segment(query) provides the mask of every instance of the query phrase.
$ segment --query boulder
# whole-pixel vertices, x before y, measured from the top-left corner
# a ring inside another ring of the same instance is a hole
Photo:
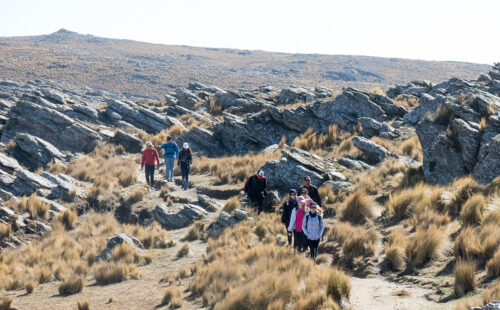
[[[482,142],[477,158],[477,162],[474,168],[473,172],[473,176],[476,181],[480,183],[485,184],[490,182],[500,175],[500,133],[494,136],[490,139]]]
[[[500,310],[500,301],[498,300],[496,301],[494,301],[490,302],[483,306],[474,307],[470,307],[470,310]]]
[[[245,211],[240,209],[235,209],[234,212],[234,216],[238,221],[242,221],[248,219],[250,217],[248,213],[248,212]]]
[[[393,139],[399,136],[398,132],[394,128],[388,124],[381,122],[379,122],[371,118],[366,117],[358,118],[358,122],[362,125],[362,135],[367,138],[370,138],[374,136],[379,136],[383,138],[389,139]]]
[[[217,224],[224,228],[231,226],[237,223],[238,222],[237,218],[232,216],[226,212],[225,211],[221,211],[219,215],[219,217],[217,221]]]
[[[312,91],[302,87],[297,87],[293,86],[291,87],[282,89],[277,101],[277,104],[281,105],[292,104],[301,101],[306,103],[311,102],[315,99],[315,95]]]
[[[154,219],[160,223],[165,229],[178,229],[189,226],[193,222],[206,216],[207,215],[207,211],[200,207],[192,204],[187,204],[180,210],[169,210],[167,206],[163,204],[158,204],[155,208],[151,213]]]
[[[41,106],[31,102],[26,101],[22,101],[12,108],[9,114],[10,118],[4,126],[2,131],[1,142],[6,143],[15,138],[17,133],[22,132],[41,138],[54,146],[59,150],[75,152],[90,152],[102,141],[102,137],[96,132],[87,126],[57,111],[50,108]]]
[[[217,212],[221,207],[221,206],[218,202],[206,195],[200,194],[198,194],[198,204],[204,209],[209,212]]]
[[[133,135],[121,130],[117,130],[117,131],[114,135],[110,140],[110,142],[119,145],[123,146],[126,151],[130,153],[140,153],[143,147],[143,143],[142,142],[139,138],[134,135]]]
[[[357,147],[363,154],[366,158],[367,163],[373,165],[377,164],[385,160],[385,159],[392,154],[388,150],[372,141],[360,136],[356,136],[351,139],[355,147]]]
[[[183,88],[177,88],[175,91],[175,96],[177,100],[177,104],[189,109],[193,108],[194,105],[199,102],[202,102],[203,100],[194,94],[194,93],[187,89]]]
[[[14,157],[26,167],[32,170],[35,170],[40,167],[47,167],[52,160],[63,161],[66,156],[60,152],[57,148],[50,143],[40,138],[24,133],[16,133],[14,140],[16,143],[16,147],[10,151]]]
[[[107,260],[115,247],[120,244],[125,243],[131,247],[135,249],[144,249],[144,247],[140,241],[132,235],[125,233],[115,233],[115,235],[107,238],[107,246],[105,250],[95,257],[95,261],[97,262],[101,260]]]

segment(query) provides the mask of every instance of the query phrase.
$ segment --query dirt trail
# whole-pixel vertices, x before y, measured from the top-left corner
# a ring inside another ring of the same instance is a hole
[[[453,305],[441,304],[428,300],[425,295],[432,292],[432,290],[411,285],[394,283],[382,278],[363,278],[351,277],[351,291],[350,302],[354,310],[355,309],[386,310],[397,310],[445,309],[449,309]]]

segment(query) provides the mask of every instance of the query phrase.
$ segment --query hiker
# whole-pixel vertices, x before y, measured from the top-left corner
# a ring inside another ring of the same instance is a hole
[[[180,157],[179,156],[179,149],[176,143],[172,141],[172,137],[168,135],[166,143],[162,144],[159,148],[164,149],[165,153],[166,177],[167,181],[173,181],[174,170],[175,164],[175,159]]]
[[[145,167],[145,173],[146,181],[149,186],[154,186],[154,182],[155,162],[158,170],[160,164],[158,152],[150,141],[147,145],[142,154],[141,165],[141,171]]]
[[[305,202],[306,211],[307,210],[308,210],[310,205],[313,201],[308,194],[308,192],[306,188],[304,187],[300,189],[300,197],[302,197]]]
[[[292,239],[292,232],[289,232],[288,229],[290,222],[292,210],[297,207],[298,202],[297,201],[297,193],[295,189],[290,189],[289,194],[289,198],[283,205],[282,217],[281,218],[282,224],[284,224],[287,231],[288,245],[291,245]]]
[[[182,188],[186,190],[188,189],[189,185],[188,177],[189,175],[190,167],[192,163],[192,152],[190,148],[188,143],[184,143],[183,145],[183,149],[181,150],[179,154],[178,165],[180,166],[182,178]]]
[[[257,174],[249,177],[246,182],[244,186],[244,191],[247,195],[253,205],[257,204],[259,216],[263,209],[263,204],[266,193],[267,181],[264,175],[264,171],[259,170]]]
[[[324,230],[324,226],[322,214],[322,210],[318,206],[317,202],[311,202],[309,214],[305,216],[302,225],[302,230],[306,237],[308,246],[309,246],[311,257],[315,262],[317,256],[319,243]]]
[[[306,245],[306,238],[302,230],[302,224],[305,214],[306,216],[305,202],[304,197],[298,197],[297,202],[298,202],[297,206],[293,209],[291,214],[290,223],[288,227],[288,232],[291,233],[293,232],[294,242],[294,249],[299,252],[305,251]]]
[[[318,189],[317,187],[311,184],[311,178],[308,176],[307,175],[304,179],[304,183],[301,189],[306,187],[309,197],[321,207],[322,205],[321,198],[319,194]]]

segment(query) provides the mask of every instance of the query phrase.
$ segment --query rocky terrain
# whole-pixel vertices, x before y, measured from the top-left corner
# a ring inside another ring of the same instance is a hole
[[[391,87],[385,92],[368,92],[347,86],[340,94],[325,86],[276,88],[268,86],[247,90],[225,89],[193,82],[165,94],[165,101],[139,99],[88,87],[73,87],[47,80],[20,82],[0,79],[0,246],[0,308],[43,309],[83,307],[87,303],[98,309],[116,308],[259,309],[314,309],[363,308],[367,301],[381,297],[375,305],[381,309],[394,305],[466,309],[467,305],[481,306],[500,297],[497,279],[500,274],[499,230],[500,218],[500,64],[473,80],[454,78],[438,83],[415,81]],[[307,174],[320,189],[327,227],[316,264],[286,247],[285,232],[276,214],[289,188],[296,188]],[[179,143],[189,142],[196,154],[189,191],[180,190],[178,177],[173,184],[162,179],[149,189],[137,164],[146,141],[161,144],[169,134]],[[240,191],[244,180],[259,169],[264,170],[271,188],[265,202],[265,214],[258,217]]]
[[[192,82],[198,82],[234,90],[253,88],[271,83],[275,87],[287,87],[291,85],[316,86],[325,86],[338,91],[345,86],[351,86],[364,90],[369,90],[377,87],[386,88],[396,83],[405,83],[412,80],[428,80],[440,82],[454,76],[461,78],[474,78],[481,72],[488,70],[488,66],[477,64],[453,62],[438,62],[388,58],[342,55],[292,54],[230,49],[159,45],[125,40],[117,40],[79,34],[62,29],[52,34],[29,37],[16,37],[0,38],[0,78],[25,82],[38,79],[48,79],[62,81],[77,87],[89,87],[111,91],[129,96],[138,96],[162,99],[166,89],[172,90]]]

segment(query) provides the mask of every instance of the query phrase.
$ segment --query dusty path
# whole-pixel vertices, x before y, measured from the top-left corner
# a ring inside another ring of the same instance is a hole
[[[351,277],[351,293],[350,302],[354,310],[355,309],[386,310],[405,310],[450,309],[451,305],[440,304],[427,299],[425,295],[432,292],[431,290],[411,285],[394,283],[382,278],[363,278]]]

